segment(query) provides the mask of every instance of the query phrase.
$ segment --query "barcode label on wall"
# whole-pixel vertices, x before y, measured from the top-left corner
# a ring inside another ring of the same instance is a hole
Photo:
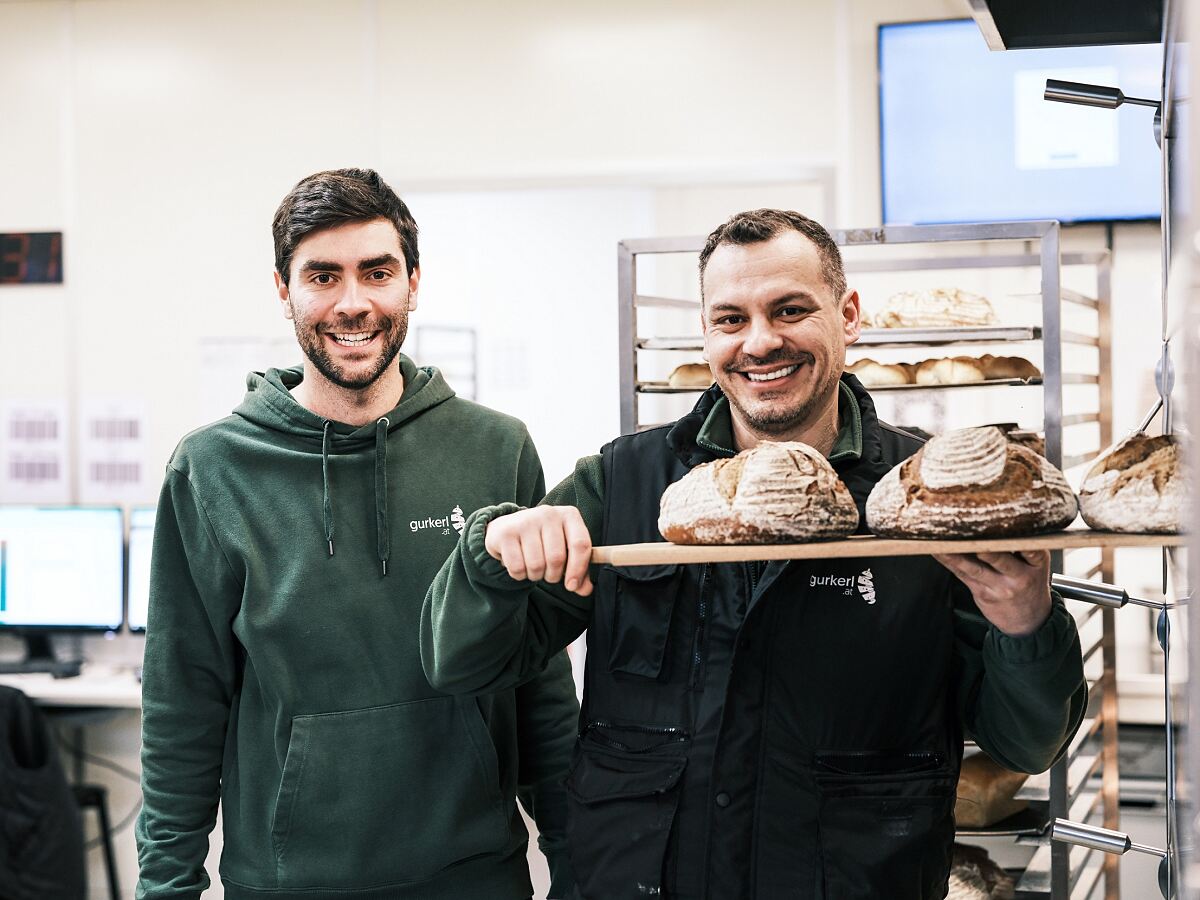
[[[90,433],[92,438],[99,440],[117,441],[122,440],[137,440],[140,435],[140,423],[137,419],[127,418],[111,418],[109,419],[93,419],[90,424]]]
[[[9,424],[9,437],[15,441],[37,441],[58,440],[58,423],[57,419],[50,417],[27,418],[23,417],[14,417]]]
[[[16,458],[10,460],[8,471],[9,479],[15,482],[34,483],[54,482],[59,478],[60,468],[58,459],[40,460],[31,460]]]
[[[112,486],[119,485],[126,485],[138,482],[141,476],[141,467],[137,462],[127,461],[93,461],[89,468],[89,479],[95,484]]]

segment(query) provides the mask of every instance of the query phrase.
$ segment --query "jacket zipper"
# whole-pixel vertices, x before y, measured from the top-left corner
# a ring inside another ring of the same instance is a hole
[[[945,764],[945,755],[935,751],[914,751],[897,753],[874,751],[841,751],[835,752],[813,754],[814,765],[823,769],[837,774],[848,775],[893,774],[911,774],[938,768]],[[893,761],[902,760],[909,762],[908,766],[877,772],[854,771],[834,765],[829,761],[848,758],[853,759],[884,758]]]
[[[707,615],[707,601],[706,590],[709,577],[709,565],[705,564],[701,569],[697,615],[697,624],[694,639],[693,657],[689,684],[689,688],[696,688],[702,663],[702,651]]]
[[[613,748],[632,753],[640,753],[649,752],[660,748],[662,744],[641,748],[634,748],[595,729],[610,729],[666,737],[668,743],[682,743],[690,740],[690,735],[685,729],[669,726],[628,725],[618,724],[605,720],[593,720],[586,726],[585,733],[595,732],[594,737],[597,741]]]

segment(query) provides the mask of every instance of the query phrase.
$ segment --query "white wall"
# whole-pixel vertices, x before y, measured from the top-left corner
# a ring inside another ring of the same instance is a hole
[[[144,403],[152,426],[146,464],[156,474],[183,433],[240,399],[236,385],[203,382],[202,347],[211,338],[288,339],[271,290],[270,216],[294,181],[322,167],[373,165],[411,202],[421,227],[425,282],[415,323],[468,324],[480,329],[481,400],[527,420],[552,483],[617,431],[615,241],[683,229],[703,231],[740,206],[758,205],[766,184],[817,205],[808,170],[834,166],[837,195],[818,212],[834,227],[879,223],[874,28],[879,21],[964,16],[964,0],[778,0],[554,4],[529,0],[432,3],[236,0],[0,0],[0,124],[0,231],[64,230],[67,281],[65,285],[0,289],[0,398],[68,397],[76,410],[92,396],[127,396]],[[1115,368],[1121,375],[1114,419],[1127,428],[1146,405],[1157,336],[1157,229],[1131,225],[1117,229]],[[136,768],[136,723],[126,716],[96,734],[95,747]],[[89,649],[94,656],[134,660],[140,641],[127,637]],[[119,835],[122,877],[131,891],[136,871],[131,833]],[[1084,229],[1068,240],[1096,247],[1103,233]],[[134,796],[113,779],[117,816]],[[1148,665],[1140,622],[1132,664]]]

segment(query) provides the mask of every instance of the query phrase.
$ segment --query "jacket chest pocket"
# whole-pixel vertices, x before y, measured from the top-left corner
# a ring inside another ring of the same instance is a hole
[[[942,752],[897,753],[864,751],[816,754],[813,762],[819,802],[820,863],[823,871],[824,895],[829,900],[871,900],[885,896],[893,900],[919,900],[943,896],[949,871],[953,832],[954,776]]]
[[[603,567],[600,578],[611,581],[610,595],[613,603],[612,624],[609,652],[609,671],[644,678],[663,680],[671,676],[667,664],[669,640],[684,582],[682,568],[677,565],[653,566]]]

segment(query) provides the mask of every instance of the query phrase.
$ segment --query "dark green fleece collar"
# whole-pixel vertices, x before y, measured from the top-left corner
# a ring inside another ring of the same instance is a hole
[[[839,430],[828,459],[832,463],[862,457],[862,425],[859,407],[853,392],[843,381],[839,381]],[[704,422],[696,439],[698,446],[727,457],[735,455],[731,415],[728,400],[723,395],[714,405]]]

